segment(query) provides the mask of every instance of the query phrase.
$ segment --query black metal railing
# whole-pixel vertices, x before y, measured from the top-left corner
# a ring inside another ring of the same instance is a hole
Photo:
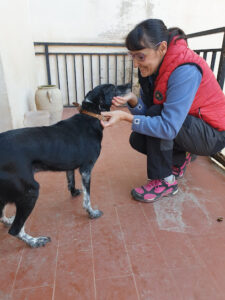
[[[220,48],[202,49],[196,49],[195,52],[201,55],[202,54],[204,59],[207,60],[207,58],[208,54],[212,54],[211,56],[211,60],[212,61],[208,62],[212,71],[214,71],[216,59],[219,55],[219,63],[218,67],[217,74],[215,74],[220,85],[223,90],[225,78],[225,27],[221,27],[221,28],[212,29],[212,30],[203,31],[187,35],[188,40],[192,39],[193,38],[206,36],[213,35],[221,33],[223,34],[222,43]]]
[[[41,84],[55,84],[62,90],[65,101],[64,106],[70,106],[74,102],[78,102],[83,99],[85,94],[96,85],[104,83],[122,84],[126,82],[133,83],[134,75],[134,71],[132,61],[128,58],[126,49],[124,48],[124,44],[92,43],[56,43],[34,42],[37,57],[38,56],[45,57],[46,81]],[[225,77],[225,27],[199,32],[187,35],[188,40],[194,38],[217,34],[223,34],[222,43],[221,47],[217,48],[199,49],[194,50],[205,58],[214,72],[222,89],[223,89]],[[215,70],[216,61],[219,59],[218,68]],[[42,51],[36,50],[40,46]],[[209,54],[211,54],[211,58],[208,62]],[[68,48],[73,50],[68,51]]]
[[[47,85],[56,84],[64,93],[64,98],[67,98],[64,104],[68,106],[72,105],[72,102],[79,102],[79,98],[83,99],[86,93],[95,86],[104,83],[123,84],[128,82],[133,83],[133,66],[132,61],[128,59],[126,51],[123,44],[89,43],[49,43],[35,42],[34,45],[44,47],[44,50],[35,52],[36,56],[45,56],[45,62],[47,78]],[[68,47],[73,48],[75,51],[67,51]],[[84,51],[77,51],[76,48],[81,49]],[[60,47],[63,51],[58,51]],[[54,74],[54,79],[52,78]]]

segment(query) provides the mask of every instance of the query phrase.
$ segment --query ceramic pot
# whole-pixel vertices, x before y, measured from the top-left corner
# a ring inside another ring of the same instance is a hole
[[[62,119],[63,105],[62,93],[61,92],[56,86],[57,85],[43,85],[38,87],[35,94],[35,101],[37,109],[38,110],[45,110],[49,112],[50,116],[50,125],[54,124],[58,122]]]

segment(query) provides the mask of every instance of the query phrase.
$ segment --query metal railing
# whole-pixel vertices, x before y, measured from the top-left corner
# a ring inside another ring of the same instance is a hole
[[[212,30],[203,31],[187,35],[188,40],[192,38],[207,36],[216,34],[221,33],[223,33],[222,43],[220,48],[202,49],[196,49],[195,52],[199,54],[203,54],[203,58],[206,60],[209,53],[213,54],[212,55],[211,57],[211,61],[209,64],[212,71],[214,71],[215,63],[217,57],[219,54],[219,64],[217,74],[215,74],[220,85],[223,90],[225,78],[225,27],[221,27],[221,28],[212,29]]]
[[[132,84],[135,75],[132,62],[127,56],[127,52],[123,44],[93,43],[57,43],[35,42],[35,54],[45,58],[46,81],[41,84],[55,84],[62,90],[65,101],[64,106],[71,106],[73,102],[78,102],[82,100],[87,92],[98,84],[106,83],[121,84],[128,82]],[[187,35],[188,39],[223,33],[222,45],[218,48],[196,49],[196,53],[202,55],[207,61],[214,72],[221,87],[223,89],[225,77],[225,27],[199,32]],[[219,59],[218,67],[215,71],[215,62]],[[209,53],[212,59],[208,62]],[[39,46],[42,51],[36,51]]]
[[[47,85],[56,84],[64,94],[64,98],[68,99],[64,103],[66,107],[72,105],[72,102],[79,102],[80,98],[83,99],[86,93],[97,85],[105,83],[122,84],[130,82],[132,86],[133,80],[133,65],[131,60],[127,56],[127,52],[123,44],[89,43],[49,43],[35,42],[34,46],[41,46],[45,50],[35,52],[36,56],[45,56],[45,62],[47,78]]]

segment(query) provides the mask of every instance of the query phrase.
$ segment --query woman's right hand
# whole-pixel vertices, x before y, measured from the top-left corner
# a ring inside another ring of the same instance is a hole
[[[138,101],[137,96],[133,93],[131,92],[122,97],[121,96],[117,96],[113,97],[112,102],[113,105],[117,106],[121,106],[127,103],[132,107],[135,107],[137,105]]]

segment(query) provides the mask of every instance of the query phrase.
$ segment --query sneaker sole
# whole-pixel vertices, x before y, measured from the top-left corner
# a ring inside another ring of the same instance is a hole
[[[136,193],[134,196],[133,191],[132,189],[131,194],[134,200],[141,202],[148,203],[153,203],[155,202],[163,199],[163,197],[173,196],[178,192],[178,189],[174,191],[173,192],[162,197],[160,196],[159,196],[152,200],[148,200],[144,199],[140,196],[139,197]]]

